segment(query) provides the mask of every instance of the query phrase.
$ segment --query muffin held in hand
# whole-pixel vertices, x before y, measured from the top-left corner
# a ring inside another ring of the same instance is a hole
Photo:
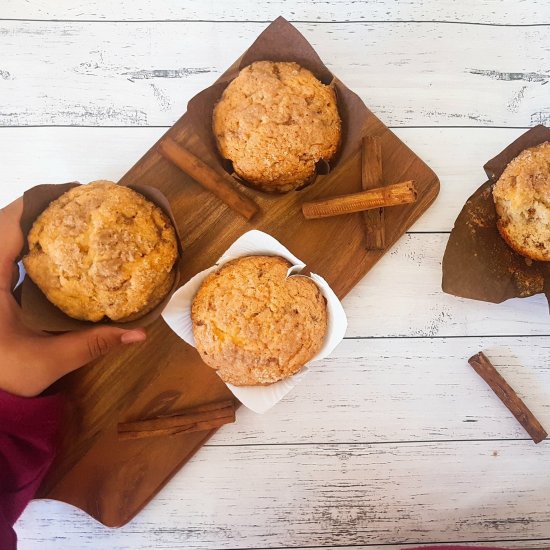
[[[175,230],[170,221],[160,208],[135,191],[108,181],[99,181],[73,188],[51,203],[35,221],[28,235],[29,252],[22,261],[29,276],[51,302],[72,318],[98,322],[105,319],[122,322],[138,319],[159,304],[171,289],[175,278],[175,264],[178,254]]]
[[[216,370],[224,381],[239,386],[271,384],[296,373],[317,354],[322,346],[327,329],[327,312],[326,301],[316,284],[310,279],[300,276],[286,277],[291,264],[281,257],[267,256],[247,256],[226,263],[217,271],[212,273],[204,280],[195,297],[192,306],[193,332],[197,349],[205,363]]]
[[[324,85],[308,70],[292,62],[258,61],[244,68],[225,90],[213,113],[213,129],[221,155],[232,161],[235,172],[253,186],[263,191],[283,193],[303,186],[312,181],[316,173],[316,163],[321,160],[329,161],[335,156],[340,142],[341,124],[335,92],[332,86]]]
[[[510,162],[493,188],[493,196],[498,217],[497,226],[501,235],[511,248],[520,254],[534,260],[545,261],[550,261],[550,142],[546,142],[534,147],[527,149],[522,152]]]

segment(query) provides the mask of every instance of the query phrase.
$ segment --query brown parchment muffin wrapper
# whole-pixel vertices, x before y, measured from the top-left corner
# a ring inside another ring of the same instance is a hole
[[[550,262],[533,261],[520,255],[511,249],[500,235],[496,225],[497,217],[492,194],[492,187],[502,174],[509,162],[525,149],[536,146],[550,139],[550,129],[542,125],[538,125],[525,133],[483,166],[489,179],[468,199],[456,220],[445,251],[442,266],[442,288],[444,292],[457,296],[495,303],[500,303],[511,298],[522,298],[544,292],[550,304]]]
[[[228,84],[237,76],[240,70],[256,61],[272,61],[295,62],[309,70],[324,84],[331,85],[336,92],[337,104],[341,120],[341,139],[338,151],[330,162],[322,161],[317,163],[316,176],[299,189],[302,189],[314,183],[317,175],[327,174],[336,167],[339,160],[347,157],[359,143],[364,133],[364,125],[368,115],[367,109],[361,99],[330,72],[313,48],[300,32],[283,17],[279,17],[265,29],[246,51],[213,85],[194,96],[188,103],[187,114],[196,134],[206,147],[205,153],[201,155],[202,159],[214,169],[227,172],[238,181],[259,193],[264,193],[235,174],[230,161],[222,157],[217,147],[212,128],[212,117],[214,108]]]
[[[21,284],[21,294],[20,298],[24,324],[34,329],[54,332],[79,330],[101,325],[115,326],[127,329],[147,326],[160,317],[164,308],[178,287],[182,254],[181,241],[176,222],[167,198],[156,188],[136,184],[128,186],[148,199],[162,209],[169,218],[176,232],[178,255],[175,266],[176,271],[173,286],[162,302],[149,312],[137,319],[124,323],[112,321],[102,321],[96,322],[84,321],[71,318],[49,301],[27,274]],[[20,223],[24,238],[24,245],[19,260],[28,253],[28,234],[35,220],[49,205],[53,201],[69,190],[82,184],[76,182],[71,183],[38,185],[25,192],[23,196],[23,211]]]

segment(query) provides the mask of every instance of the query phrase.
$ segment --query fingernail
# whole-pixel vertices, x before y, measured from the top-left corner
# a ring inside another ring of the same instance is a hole
[[[141,331],[129,331],[122,334],[120,339],[122,344],[130,344],[144,341],[146,338],[146,334]]]

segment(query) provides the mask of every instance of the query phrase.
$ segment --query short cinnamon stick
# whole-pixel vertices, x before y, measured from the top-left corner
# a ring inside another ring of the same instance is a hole
[[[396,206],[415,202],[417,196],[417,192],[413,181],[408,181],[352,194],[303,203],[302,208],[303,215],[308,219],[320,218],[340,215],[384,207]]]
[[[383,186],[382,150],[380,141],[378,137],[364,136],[362,142],[362,189],[365,191]],[[363,216],[366,232],[366,248],[372,250],[381,250],[385,248],[385,219],[383,207],[370,210],[363,211]]]
[[[534,415],[507,382],[498,372],[483,352],[479,352],[468,360],[473,369],[478,373],[515,417],[536,444],[544,440],[548,434]]]
[[[118,423],[118,435],[120,440],[140,439],[152,437],[168,436],[178,434],[183,432],[188,433],[213,429],[235,421],[235,405],[233,401],[227,400],[193,407],[176,414],[141,420]]]
[[[162,156],[174,164],[191,177],[206,189],[215,195],[228,206],[249,221],[258,210],[258,206],[252,199],[238,191],[235,187],[231,176],[224,176],[213,169],[188,150],[180,145],[170,138],[164,137],[156,147]]]

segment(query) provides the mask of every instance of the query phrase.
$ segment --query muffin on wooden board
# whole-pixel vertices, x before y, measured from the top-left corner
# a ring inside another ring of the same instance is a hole
[[[509,163],[493,188],[493,196],[498,217],[497,226],[501,235],[510,247],[520,254],[534,260],[543,261],[550,261],[550,142],[547,141],[537,146],[524,150]]]
[[[196,347],[205,363],[217,370],[223,380],[236,386],[267,385],[291,376],[299,371],[321,349],[327,330],[327,309],[324,297],[315,283],[310,279],[300,276],[286,277],[291,264],[283,258],[275,256],[246,256],[227,263],[204,280],[193,301],[191,314]]]
[[[213,129],[221,155],[232,161],[235,172],[253,186],[263,191],[283,193],[304,186],[314,178],[316,173],[316,163],[321,160],[330,161],[337,152],[341,137],[341,124],[334,87],[323,84],[308,70],[293,62],[258,61],[241,70],[239,74],[226,88],[213,113]]]
[[[175,231],[170,221],[160,208],[132,189],[106,181],[98,181],[72,188],[50,204],[35,221],[28,235],[29,252],[22,260],[29,276],[51,302],[72,318],[97,322],[105,318],[121,322],[137,319],[153,309],[171,289],[175,276],[175,265],[178,253]]]

